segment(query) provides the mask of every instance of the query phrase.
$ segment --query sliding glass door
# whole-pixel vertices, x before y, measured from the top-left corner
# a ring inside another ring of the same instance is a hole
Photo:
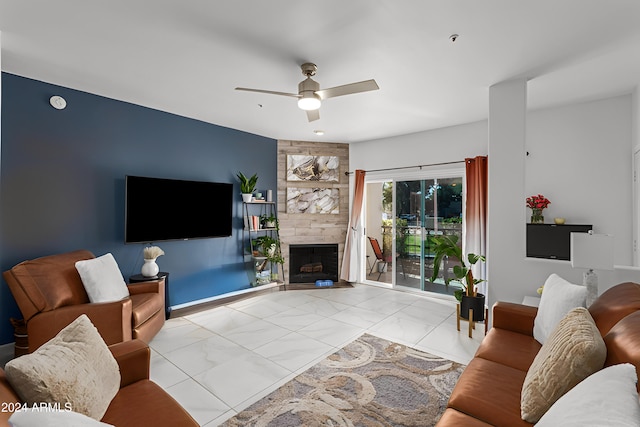
[[[463,215],[463,174],[459,171],[451,176],[414,179],[391,179],[368,183],[366,208],[367,234],[365,243],[368,247],[366,273],[367,280],[427,291],[453,295],[458,286],[454,281],[448,287],[445,283],[445,277],[452,275],[453,262],[445,260],[438,276],[432,281],[434,255],[432,249],[434,236],[449,234],[458,236],[458,241],[462,245]],[[382,260],[375,257],[373,240],[378,240],[382,253]]]
[[[366,252],[365,279],[386,284],[392,284],[394,264],[393,247],[393,181],[374,181],[366,184],[365,210],[366,232],[365,240]]]

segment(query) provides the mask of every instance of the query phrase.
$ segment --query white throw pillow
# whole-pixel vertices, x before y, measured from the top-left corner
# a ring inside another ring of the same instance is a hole
[[[125,282],[117,264],[111,252],[104,255],[93,259],[75,262],[75,266],[78,271],[91,303],[110,302],[121,300],[129,296],[128,288]]]
[[[586,307],[587,288],[585,286],[572,284],[556,274],[551,274],[546,280],[537,313],[534,322],[533,336],[539,343],[544,344],[547,339],[559,323],[571,309],[578,307]]]
[[[30,407],[44,403],[58,404],[60,408],[72,410],[99,420],[103,417],[111,401],[119,390],[121,378],[118,364],[97,330],[87,316],[83,314],[62,330],[57,335],[34,352],[12,360],[5,365],[7,379],[22,401]]]
[[[115,427],[110,424],[103,423],[81,414],[75,412],[62,410],[58,411],[50,410],[21,410],[11,415],[8,421],[11,427]]]
[[[637,376],[635,366],[630,364],[621,364],[609,367],[595,373],[584,380],[556,401],[536,425],[536,427],[604,427],[640,427],[640,407],[636,386]]]

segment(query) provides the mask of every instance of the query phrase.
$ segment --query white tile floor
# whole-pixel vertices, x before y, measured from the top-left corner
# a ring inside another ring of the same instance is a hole
[[[483,337],[484,327],[478,324],[473,339],[467,337],[465,322],[460,333],[456,331],[455,301],[432,298],[424,295],[364,285],[351,288],[298,290],[266,294],[180,318],[170,319],[152,341],[151,379],[159,384],[181,403],[202,426],[211,427],[221,423],[364,333],[368,333],[466,364],[471,359]]]

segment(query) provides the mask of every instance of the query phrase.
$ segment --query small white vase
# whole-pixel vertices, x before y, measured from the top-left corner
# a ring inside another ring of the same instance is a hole
[[[144,259],[144,263],[141,270],[141,274],[146,277],[154,277],[158,275],[159,271],[159,267],[156,262],[156,258],[152,258],[154,259]]]
[[[248,203],[252,201],[252,197],[253,197],[252,193],[242,193],[243,202]]]

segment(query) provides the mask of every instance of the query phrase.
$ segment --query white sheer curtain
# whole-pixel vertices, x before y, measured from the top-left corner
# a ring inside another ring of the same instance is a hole
[[[350,282],[354,282],[357,280],[359,264],[359,257],[361,253],[359,234],[361,227],[361,218],[364,190],[364,184],[366,172],[363,170],[355,170],[355,183],[353,200],[343,256],[340,279]]]

